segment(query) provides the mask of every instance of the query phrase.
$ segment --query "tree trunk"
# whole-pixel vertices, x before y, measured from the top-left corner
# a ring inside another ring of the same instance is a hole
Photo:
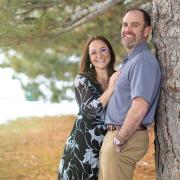
[[[156,54],[159,60],[162,70],[162,85],[159,103],[156,114],[155,123],[155,156],[156,164],[157,180],[180,180],[180,0],[153,0],[152,5],[153,32],[153,39],[156,51]]]

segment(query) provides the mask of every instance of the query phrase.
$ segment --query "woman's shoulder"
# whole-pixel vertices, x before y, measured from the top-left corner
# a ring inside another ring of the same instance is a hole
[[[77,74],[75,79],[85,79],[91,81],[95,81],[91,76],[89,73],[81,73]]]
[[[80,73],[76,75],[75,80],[75,84],[76,88],[79,84],[83,84],[82,85],[86,83],[88,80],[87,75],[83,73]]]
[[[76,75],[75,82],[75,86],[80,85],[78,84],[82,84],[89,83],[87,84],[91,83],[90,84],[94,83],[94,81],[92,77],[87,73],[80,73]]]
[[[86,74],[84,73],[80,73],[76,75],[75,80],[75,81],[78,80],[87,80],[88,78]]]

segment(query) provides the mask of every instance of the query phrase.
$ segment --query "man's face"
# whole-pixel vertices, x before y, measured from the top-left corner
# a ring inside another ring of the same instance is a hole
[[[144,18],[142,12],[141,12],[137,10],[134,10],[130,11],[124,16],[122,24],[121,36],[123,41],[123,43],[126,48],[128,52],[132,51],[138,44],[143,42],[146,41],[147,38],[150,31],[150,27],[149,26],[145,26]]]

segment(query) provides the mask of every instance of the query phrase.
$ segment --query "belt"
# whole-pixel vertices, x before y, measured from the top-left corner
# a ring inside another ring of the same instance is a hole
[[[107,130],[109,131],[120,130],[122,127],[122,125],[118,125],[108,124],[109,125],[105,125],[107,126]],[[143,125],[139,125],[137,129],[135,130],[138,131],[143,131],[147,130],[147,127]]]

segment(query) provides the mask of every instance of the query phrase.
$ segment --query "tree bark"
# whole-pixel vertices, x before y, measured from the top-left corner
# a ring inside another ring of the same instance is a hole
[[[180,0],[153,0],[152,5],[153,32],[153,40],[155,47],[157,56],[159,60],[161,66],[162,72],[162,85],[159,103],[156,114],[155,123],[155,156],[156,164],[157,180],[180,180],[180,73],[179,75],[180,69]]]

